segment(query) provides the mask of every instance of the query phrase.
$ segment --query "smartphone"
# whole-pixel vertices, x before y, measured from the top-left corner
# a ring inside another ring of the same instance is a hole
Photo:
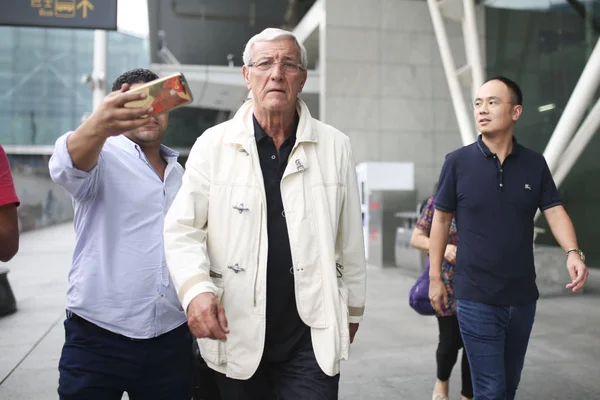
[[[182,73],[177,73],[147,83],[128,91],[130,92],[144,93],[148,96],[144,99],[128,102],[124,106],[130,108],[146,108],[153,107],[153,112],[149,115],[157,115],[189,104],[193,101],[193,97],[187,81]]]

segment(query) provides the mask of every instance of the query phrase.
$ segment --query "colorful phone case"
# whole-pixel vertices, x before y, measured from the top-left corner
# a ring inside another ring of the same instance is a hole
[[[132,108],[144,108],[153,107],[154,109],[151,115],[157,115],[191,103],[193,98],[185,77],[180,72],[145,84],[132,90],[141,93],[146,93],[147,97],[144,99],[130,102],[125,104],[125,107]]]

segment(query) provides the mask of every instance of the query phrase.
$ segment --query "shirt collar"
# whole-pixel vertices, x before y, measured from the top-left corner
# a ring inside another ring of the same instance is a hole
[[[114,144],[121,149],[130,154],[141,158],[143,156],[143,152],[138,144],[137,144],[124,135],[122,134],[115,137],[111,138]],[[162,144],[161,143],[160,148],[161,155],[167,163],[176,162],[179,155],[178,152]]]
[[[482,154],[487,158],[491,157],[494,155],[482,139],[482,135],[480,134],[477,139],[477,145]],[[516,156],[520,155],[519,154],[519,148],[520,146],[517,141],[515,136],[513,134],[512,141],[512,150],[510,154],[508,155]]]
[[[167,162],[167,163],[176,162],[179,156],[179,152],[176,151],[168,147],[161,143],[160,147],[160,151],[162,156]]]
[[[254,135],[257,144],[263,139],[268,136],[253,114],[252,118],[254,127]],[[291,128],[290,127],[290,132],[287,140],[291,140],[295,141],[296,137],[299,119],[298,113],[296,113],[294,121]]]

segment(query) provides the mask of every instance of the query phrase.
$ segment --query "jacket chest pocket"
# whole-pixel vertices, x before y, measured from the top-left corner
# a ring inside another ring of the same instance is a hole
[[[261,236],[263,207],[259,186],[243,186],[224,184],[211,186],[209,220],[219,223],[210,227],[210,231],[218,238],[225,238],[224,243],[217,245],[224,248],[218,254],[224,254],[225,258],[213,259],[213,263],[219,271],[227,275],[226,268],[234,268],[233,272],[248,271],[256,266],[258,250]]]
[[[226,238],[227,254],[227,263],[241,262],[234,254],[244,254],[250,248],[256,248],[258,244],[258,238],[260,233],[262,210],[262,180],[256,170],[257,166],[252,157],[247,151],[240,147],[232,147],[228,153],[229,157],[224,157],[221,163],[216,168],[212,181],[209,205],[209,220],[218,221],[219,226],[210,226],[211,231],[220,233],[217,237]]]
[[[332,227],[337,227],[339,223],[339,213],[342,207],[344,200],[346,188],[341,182],[333,181],[317,185],[312,187],[313,196],[315,200],[328,206],[327,212],[331,220]]]

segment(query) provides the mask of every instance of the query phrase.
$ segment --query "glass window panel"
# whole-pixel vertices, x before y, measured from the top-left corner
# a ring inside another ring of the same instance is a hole
[[[515,134],[521,143],[542,153],[562,114],[600,33],[594,27],[592,20],[600,21],[600,2],[585,2],[588,19],[583,19],[565,2],[556,7],[542,10],[506,9],[487,7],[485,15],[487,72],[488,76],[505,75],[519,82],[524,94],[524,114],[517,124]],[[591,208],[600,202],[600,186],[591,183],[600,181],[600,164],[596,157],[600,152],[600,137],[597,133],[590,142],[560,188],[562,199],[576,227],[579,244],[587,253],[590,266],[600,266],[600,247],[595,244],[600,217]],[[547,234],[539,235],[538,243],[557,245],[548,229]],[[547,229],[547,223],[542,218],[537,225]],[[500,6],[502,1],[493,4]]]
[[[22,27],[0,27],[0,116],[1,125],[0,140],[3,144],[44,145],[53,144],[58,136],[77,127],[84,113],[89,113],[92,108],[92,95],[89,84],[81,84],[81,77],[92,72],[94,31],[88,30],[51,29]],[[149,57],[147,40],[115,32],[109,32],[109,83],[125,70],[149,66]]]

